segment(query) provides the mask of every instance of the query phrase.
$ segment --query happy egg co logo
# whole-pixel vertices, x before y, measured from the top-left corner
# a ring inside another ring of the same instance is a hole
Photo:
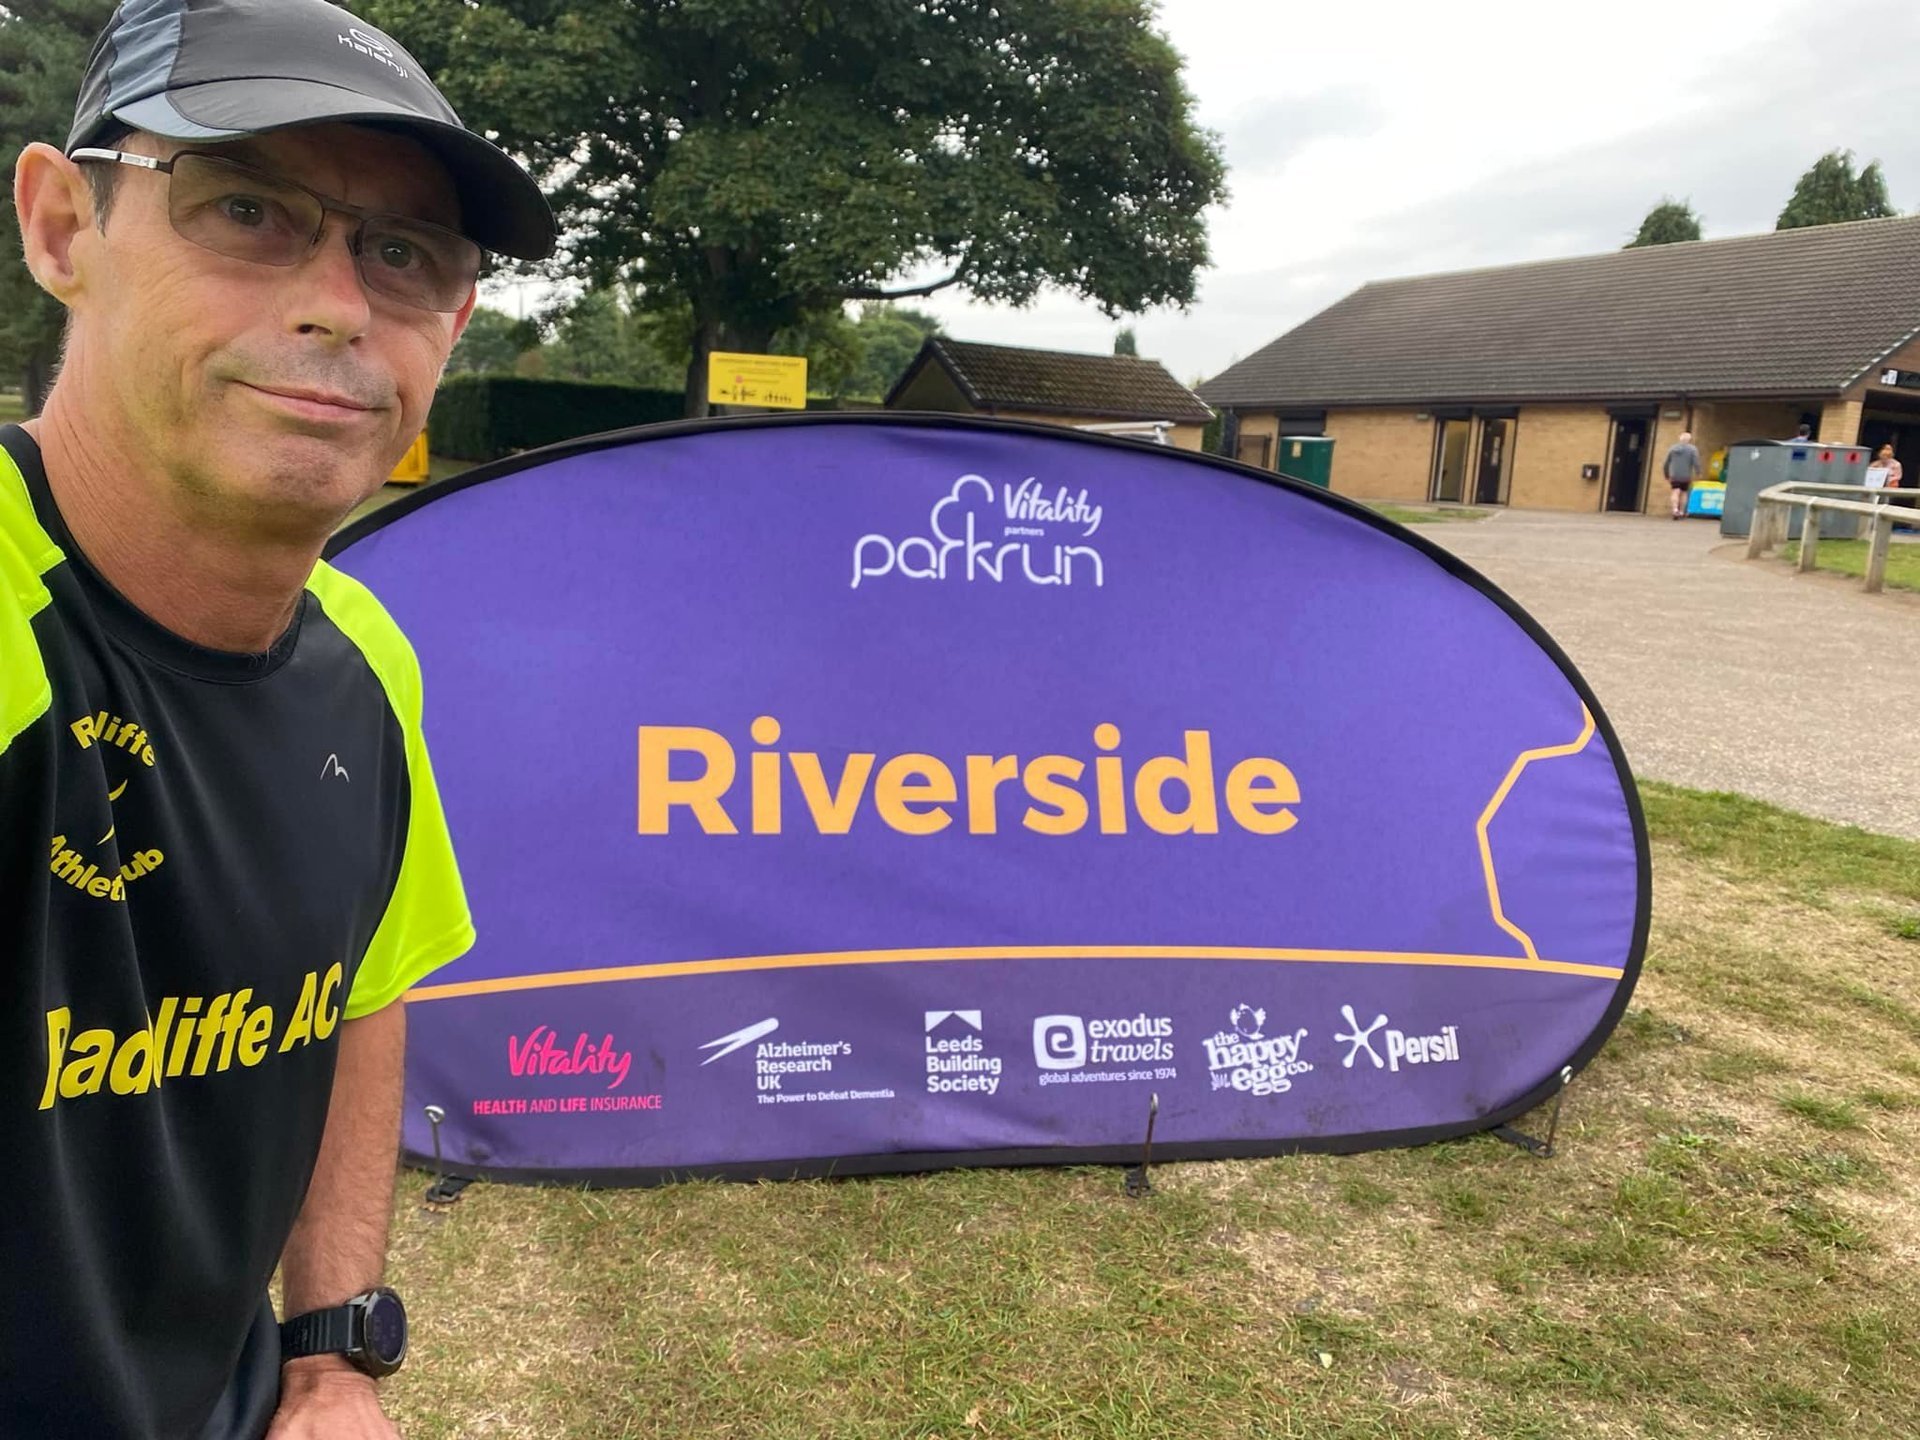
[[[980,474],[965,474],[953,482],[950,492],[932,505],[926,534],[896,539],[872,532],[854,543],[852,588],[891,574],[914,581],[1022,581],[1043,586],[1104,585],[1104,561],[1099,551],[1086,543],[1102,525],[1103,507],[1091,501],[1085,487],[1074,494],[1063,485],[1051,492],[1034,476],[996,488]]]

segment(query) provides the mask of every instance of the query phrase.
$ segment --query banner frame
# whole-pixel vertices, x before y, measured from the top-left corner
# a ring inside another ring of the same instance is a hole
[[[1652,894],[1649,838],[1639,792],[1613,724],[1583,675],[1544,627],[1499,586],[1450,551],[1354,500],[1292,478],[1204,452],[1177,450],[1178,458],[1281,489],[1361,522],[1410,547],[1489,600],[1551,659],[1587,708],[1615,766],[1635,846],[1636,907],[1629,951],[1613,996],[1594,1027],[1561,1067],[1515,1100],[1480,1117],[1442,1125],[1351,1135],[1267,1140],[1159,1141],[1154,1148],[1159,1162],[1263,1158],[1306,1153],[1349,1154],[1430,1144],[1490,1131],[1541,1107],[1587,1067],[1612,1035],[1636,990],[1649,938]],[[328,561],[405,516],[463,490],[556,460],[646,441],[736,430],[847,426],[985,431],[1109,449],[1138,457],[1141,441],[1030,422],[937,412],[883,410],[725,416],[649,424],[585,436],[482,464],[447,480],[420,487],[337,531],[323,551]],[[691,1180],[755,1181],[934,1172],[953,1169],[1136,1164],[1138,1144],[884,1153],[833,1157],[574,1170],[446,1163],[438,1172],[471,1180],[597,1188],[645,1188]],[[434,1158],[403,1147],[402,1160],[422,1170],[436,1169]]]

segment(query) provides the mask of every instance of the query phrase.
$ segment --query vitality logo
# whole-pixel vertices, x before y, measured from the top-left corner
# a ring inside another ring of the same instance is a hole
[[[1362,1028],[1351,1005],[1344,1003],[1340,1010],[1350,1029],[1346,1032],[1335,1032],[1334,1039],[1350,1046],[1342,1060],[1343,1067],[1351,1069],[1357,1056],[1364,1051],[1374,1068],[1397,1073],[1403,1064],[1456,1063],[1461,1058],[1456,1025],[1448,1025],[1430,1035],[1412,1035],[1389,1027],[1388,1017],[1383,1013],[1377,1014],[1371,1023]],[[1382,1040],[1386,1058],[1374,1047],[1374,1036],[1384,1029]]]

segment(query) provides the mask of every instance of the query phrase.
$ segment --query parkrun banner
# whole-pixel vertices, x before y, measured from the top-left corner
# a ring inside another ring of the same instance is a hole
[[[411,991],[405,1148],[432,1155],[423,1106],[441,1106],[447,1169],[492,1178],[644,1184],[689,1175],[778,1176],[1136,1158],[1157,1093],[1156,1156],[1178,1158],[1396,1146],[1487,1129],[1546,1100],[1595,1054],[1627,1002],[1645,945],[1649,890],[1645,833],[1625,761],[1592,693],[1541,629],[1486,581],[1423,539],[1339,498],[1217,459],[1072,431],[890,414],[757,419],[652,427],[528,454],[407,497],[343,534],[333,563],[368,583],[415,642],[426,681],[426,730],[479,933],[478,947]]]

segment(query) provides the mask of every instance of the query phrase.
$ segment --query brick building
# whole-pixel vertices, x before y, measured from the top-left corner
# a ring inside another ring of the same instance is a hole
[[[888,409],[980,414],[1153,438],[1158,429],[1167,444],[1198,451],[1212,410],[1157,362],[1136,357],[1053,351],[966,342],[931,336],[885,399]]]
[[[1354,497],[1581,510],[1653,511],[1666,506],[1658,459],[1682,430],[1692,430],[1703,455],[1741,439],[1791,437],[1801,422],[1828,444],[1893,442],[1912,475],[1920,465],[1920,217],[1861,222],[1368,284],[1199,387],[1200,397],[1225,412],[1224,446],[1244,460],[1271,468],[1279,435],[1325,435],[1334,438],[1333,488]]]

